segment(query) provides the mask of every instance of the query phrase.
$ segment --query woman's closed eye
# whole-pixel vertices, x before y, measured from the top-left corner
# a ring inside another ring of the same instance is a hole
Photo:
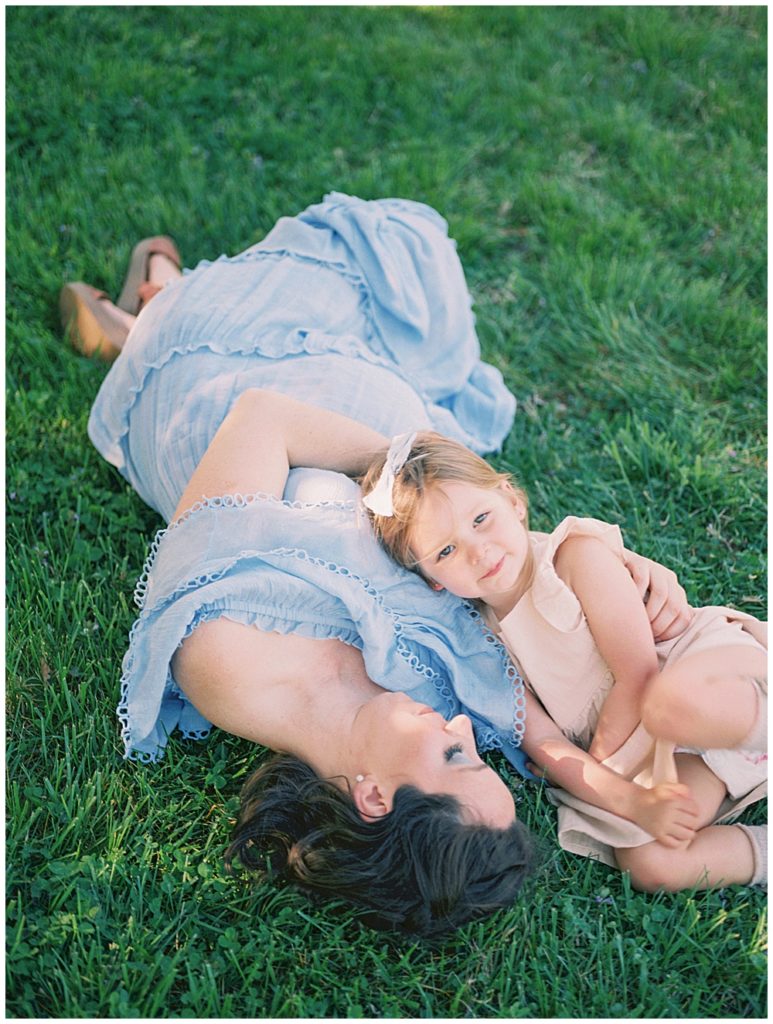
[[[455,743],[444,750],[444,757],[446,762],[451,762],[455,757],[464,753],[463,745],[459,743]]]

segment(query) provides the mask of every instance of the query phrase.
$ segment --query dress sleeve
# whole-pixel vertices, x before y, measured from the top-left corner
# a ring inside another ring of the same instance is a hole
[[[566,539],[573,536],[595,537],[601,541],[622,560],[624,548],[620,527],[595,519],[570,516],[564,519],[550,535],[534,535],[536,568],[531,590],[533,605],[550,625],[562,632],[572,632],[580,628],[584,621],[584,615],[579,601],[573,592],[557,574],[554,563],[557,550]]]

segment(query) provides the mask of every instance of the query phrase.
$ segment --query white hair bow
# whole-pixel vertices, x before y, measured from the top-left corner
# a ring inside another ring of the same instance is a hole
[[[382,471],[374,488],[363,500],[363,504],[374,513],[386,517],[394,516],[393,496],[393,489],[396,475],[401,470],[408,458],[417,432],[400,434],[394,437],[391,442]]]

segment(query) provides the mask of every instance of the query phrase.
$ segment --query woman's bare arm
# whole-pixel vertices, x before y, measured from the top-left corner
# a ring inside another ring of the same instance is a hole
[[[377,452],[389,444],[386,437],[351,419],[318,407],[299,402],[280,393],[259,389],[249,389],[238,398],[225,418],[186,487],[174,515],[175,519],[202,498],[237,492],[245,493],[262,492],[281,497],[290,467],[305,466],[335,470],[352,475],[363,473]]]

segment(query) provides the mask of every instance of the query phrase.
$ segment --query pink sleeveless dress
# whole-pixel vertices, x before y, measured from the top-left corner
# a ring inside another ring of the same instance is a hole
[[[554,556],[562,541],[573,535],[596,537],[623,560],[623,543],[619,528],[594,519],[568,517],[550,534],[530,532],[536,567],[531,587],[509,614],[499,622],[489,620],[521,671],[526,683],[567,738],[586,750],[590,744],[602,706],[614,680],[593,639],[579,601],[555,571]],[[615,866],[613,849],[640,846],[654,838],[631,821],[597,808],[559,788],[548,788],[549,799],[558,807],[558,836],[561,847],[575,853],[593,857]],[[699,608],[690,626],[679,637],[655,644],[661,669],[686,655],[717,646],[747,644],[767,650],[766,624],[747,614],[723,607]],[[726,822],[767,794],[767,754],[736,749],[697,751],[728,790],[714,823]],[[645,786],[652,785],[654,742],[640,724],[620,749],[603,762],[623,776]],[[764,680],[758,682],[760,701],[767,702],[767,686]]]

